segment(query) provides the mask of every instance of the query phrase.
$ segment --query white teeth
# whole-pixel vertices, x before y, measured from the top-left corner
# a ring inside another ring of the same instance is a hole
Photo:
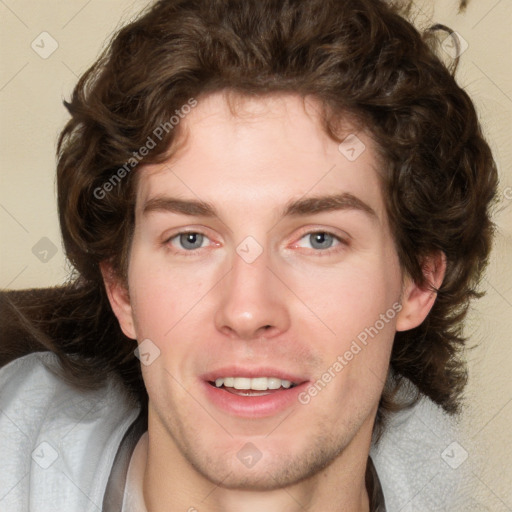
[[[236,377],[238,378],[234,378],[233,388],[241,390],[246,390],[251,389],[251,380],[253,379],[248,378],[244,378]]]
[[[268,383],[268,379],[264,377],[259,377],[261,378],[256,378],[250,379],[250,388],[254,390],[266,390],[269,388]]]
[[[281,379],[275,378],[268,378],[268,389],[279,389],[280,386],[281,388]]]
[[[273,390],[278,389],[281,387],[287,389],[292,386],[292,382],[288,380],[283,380],[278,378],[268,377],[247,378],[243,377],[227,377],[225,378],[217,378],[215,381],[215,386],[218,387],[224,386],[241,390],[249,390],[249,389],[262,391],[270,389]]]

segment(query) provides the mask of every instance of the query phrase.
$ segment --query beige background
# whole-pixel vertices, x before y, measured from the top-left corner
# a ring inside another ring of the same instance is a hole
[[[56,213],[54,175],[56,138],[67,117],[61,100],[68,97],[77,78],[94,60],[110,34],[121,24],[127,21],[147,2],[119,0],[77,0],[57,1],[0,0],[0,42],[1,46],[0,91],[1,122],[0,129],[1,184],[0,189],[0,288],[21,288],[57,284],[65,279],[68,271],[62,251]],[[458,72],[458,81],[475,100],[485,133],[493,149],[501,173],[500,200],[496,213],[497,235],[495,251],[483,284],[488,293],[472,311],[468,328],[472,343],[480,345],[467,355],[470,361],[469,408],[464,418],[467,436],[457,440],[468,452],[469,460],[481,460],[482,466],[475,475],[475,501],[468,510],[512,511],[512,385],[510,377],[512,369],[512,346],[510,336],[512,326],[512,160],[510,139],[512,130],[512,92],[511,49],[512,3],[508,0],[472,0],[466,13],[458,16],[455,0],[423,1],[415,8],[414,21],[420,28],[429,25],[432,19],[456,30],[468,44]],[[39,36],[47,31],[58,45],[56,51],[44,59],[30,47],[34,39],[40,53],[50,50],[52,42],[48,36]]]

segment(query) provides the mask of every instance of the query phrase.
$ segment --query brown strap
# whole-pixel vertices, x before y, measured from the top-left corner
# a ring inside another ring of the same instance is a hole
[[[131,458],[137,443],[146,430],[145,413],[142,411],[126,432],[121,442],[117,452],[107,484],[104,496],[102,510],[104,512],[122,512],[122,508],[128,470]]]
[[[371,457],[369,455],[365,477],[365,481],[370,503],[370,512],[386,512],[385,501],[382,488],[381,483]]]

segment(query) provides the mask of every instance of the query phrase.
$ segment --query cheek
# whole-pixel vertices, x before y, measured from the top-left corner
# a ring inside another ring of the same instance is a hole
[[[363,258],[335,272],[331,269],[319,270],[302,277],[301,285],[297,293],[321,321],[312,322],[304,316],[295,315],[299,330],[316,343],[313,350],[323,362],[316,377],[322,381],[317,388],[322,389],[325,381],[333,382],[324,396],[324,400],[330,400],[350,409],[368,408],[378,400],[387,375],[391,350],[395,333],[396,316],[400,306],[401,275],[397,260],[390,257]]]
[[[200,308],[201,299],[207,296],[215,281],[215,276],[211,266],[195,266],[191,268],[190,264],[171,266],[164,253],[156,254],[146,251],[133,251],[129,271],[130,295],[133,311],[134,321],[138,339],[149,338],[161,344],[171,337],[174,329],[177,325],[181,326],[187,323],[189,317],[197,313],[196,308]]]
[[[351,265],[341,266],[337,269],[323,269],[312,272],[299,274],[295,277],[297,285],[297,294],[308,308],[318,317],[338,340],[349,340],[356,337],[359,333],[372,326],[381,319],[381,315],[386,315],[384,328],[379,321],[378,326],[386,334],[394,333],[394,319],[396,315],[393,306],[397,307],[400,293],[401,276],[396,262],[392,260],[381,260],[389,263],[382,263],[377,258]]]

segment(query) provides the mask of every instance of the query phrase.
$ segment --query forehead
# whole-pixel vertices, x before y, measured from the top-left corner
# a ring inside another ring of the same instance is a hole
[[[200,100],[198,104],[180,123],[180,136],[176,151],[166,162],[142,167],[138,172],[137,207],[139,213],[148,200],[168,194],[178,197],[199,199],[215,204],[219,210],[229,207],[244,211],[257,209],[262,212],[276,209],[296,198],[338,193],[349,193],[371,205],[380,219],[385,215],[378,169],[379,164],[373,142],[369,134],[358,129],[347,120],[342,120],[340,138],[347,140],[341,144],[328,136],[322,125],[322,111],[320,103],[314,99],[288,94],[251,98],[237,96],[227,97],[225,93],[214,93]]]

